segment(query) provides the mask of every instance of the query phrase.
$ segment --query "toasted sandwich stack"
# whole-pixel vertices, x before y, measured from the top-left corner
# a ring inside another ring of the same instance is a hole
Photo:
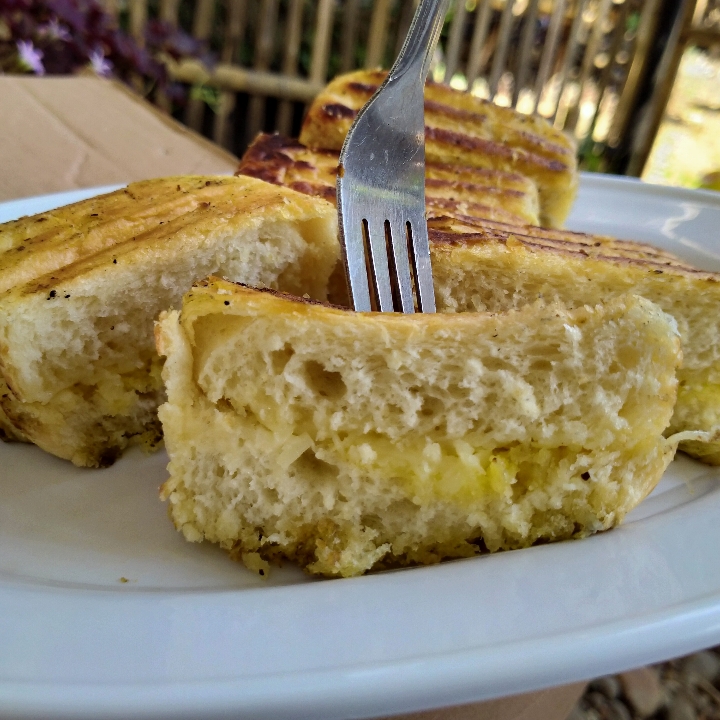
[[[372,568],[423,563],[589,534],[616,525],[657,483],[682,438],[670,433],[720,428],[720,357],[717,314],[720,292],[717,276],[696,271],[670,255],[643,245],[559,231],[578,185],[573,144],[545,123],[436,85],[427,86],[428,210],[438,315],[353,313],[322,301],[345,303],[334,204],[336,155],[352,118],[384,75],[363,72],[334,81],[311,108],[300,143],[262,136],[244,157],[239,178],[181,177],[133,183],[124,190],[0,227],[0,435],[28,440],[81,466],[109,465],[132,440],[153,447],[163,431],[170,456],[170,477],[163,487],[173,521],[188,539],[216,541],[250,567],[264,572],[268,561],[292,557],[313,573],[347,576]],[[696,443],[695,454],[720,464],[720,443]]]
[[[437,104],[469,112],[474,106],[479,114],[473,127],[465,114],[457,129],[474,137],[493,131],[523,148],[572,147],[541,119],[522,116],[442,86],[429,84],[426,93],[426,121],[428,168],[426,187],[431,253],[439,312],[489,311],[501,312],[538,301],[564,303],[568,308],[595,305],[630,292],[655,302],[676,319],[681,336],[684,360],[679,372],[679,398],[668,433],[700,430],[707,433],[704,441],[688,440],[681,443],[681,449],[710,464],[720,463],[720,274],[701,272],[671,255],[646,244],[541,227],[517,205],[519,198],[506,184],[499,193],[475,186],[471,195],[465,182],[448,182],[441,192],[446,196],[452,192],[452,206],[439,206],[432,182],[435,158],[449,159],[438,151],[428,130],[454,116],[447,110],[441,121]],[[335,177],[332,169],[338,154],[328,157],[328,147],[340,146],[360,101],[385,77],[380,73],[357,73],[334,80],[313,104],[304,125],[301,140],[320,143],[320,149],[312,149],[278,137],[260,137],[241,162],[238,172],[255,176],[265,156],[266,179],[334,201]],[[461,166],[443,165],[445,172],[463,174],[469,164],[480,165],[482,152],[465,143],[465,152],[456,156]],[[542,172],[531,176],[539,188],[540,218],[548,219],[547,198],[556,197]],[[339,267],[331,285],[333,303],[348,304],[347,293]],[[309,178],[319,156],[324,170]],[[574,170],[565,176],[568,186],[574,187]],[[509,209],[515,217],[509,220],[499,216]],[[527,165],[514,166],[527,172]],[[562,213],[551,213],[557,221]],[[558,149],[555,160],[564,156]]]

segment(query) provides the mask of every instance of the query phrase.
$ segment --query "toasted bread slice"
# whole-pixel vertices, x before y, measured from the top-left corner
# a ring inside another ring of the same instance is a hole
[[[426,165],[426,205],[429,216],[447,216],[488,218],[502,222],[520,224],[539,224],[539,209],[537,187],[532,180],[519,174],[496,170],[429,162]],[[296,141],[277,135],[260,134],[243,156],[237,173],[254,177],[335,202],[338,152],[333,150],[311,150]]]
[[[720,274],[703,272],[684,263],[671,254],[648,245],[599,236],[530,227],[513,227],[489,221],[434,219],[430,230],[432,262],[438,307],[443,312],[489,311],[498,312],[520,307],[540,299],[549,303],[560,302],[571,308],[601,303],[630,291],[656,303],[677,321],[683,349],[683,366],[678,372],[679,386],[678,399],[669,432],[704,431],[718,438],[709,442],[689,441],[680,443],[680,449],[708,463],[720,465],[720,379]]]
[[[471,313],[451,315],[358,313],[210,279],[185,295],[182,310],[162,314],[156,333],[159,352],[167,357],[163,372],[169,399],[160,409],[170,461],[170,477],[161,489],[174,523],[189,541],[215,541],[256,570],[265,568],[267,559],[292,558],[312,573],[331,576],[359,574],[371,568],[430,563],[481,551],[521,548],[537,542],[582,537],[618,524],[654,487],[675,452],[675,442],[662,437],[674,406],[680,350],[674,321],[649,301],[631,296],[612,300],[604,306],[569,311],[559,306],[529,306],[505,314]]]
[[[541,118],[522,114],[439,84],[427,83],[425,96],[426,154],[427,161],[502,170],[525,175],[536,183],[539,191],[541,224],[560,228],[569,213],[577,191],[578,179],[575,142]],[[300,136],[300,142],[308,147],[339,150],[357,113],[377,89],[387,75],[382,71],[359,71],[335,78],[315,99],[306,116]]]
[[[132,437],[152,446],[161,437],[155,409],[164,396],[153,336],[153,323],[160,311],[176,305],[195,279],[214,272],[245,282],[279,288],[323,299],[326,295],[328,277],[338,258],[335,210],[331,204],[247,177],[177,177],[134,183],[122,190],[0,227],[0,369],[7,385],[0,398],[7,425],[48,451],[82,466],[109,465]]]

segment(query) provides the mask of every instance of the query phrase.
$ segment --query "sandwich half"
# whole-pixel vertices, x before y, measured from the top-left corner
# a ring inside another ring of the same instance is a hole
[[[176,305],[195,280],[214,272],[252,285],[264,285],[324,300],[329,276],[338,259],[335,210],[330,203],[247,177],[211,177],[189,176],[136,182],[114,193],[0,226],[0,408],[0,426],[6,439],[27,439],[56,455],[82,466],[108,466],[131,440],[153,447],[161,436],[156,410],[164,394],[152,326],[160,311]]]
[[[576,150],[574,141],[540,117],[522,114],[439,84],[427,82],[425,94],[425,151],[427,161],[504,171],[524,175],[536,184],[539,192],[541,224],[552,227],[561,227],[569,213],[577,191],[578,181]],[[355,116],[384,81],[387,72],[364,70],[337,77],[315,98],[305,118],[299,140],[306,147],[340,150]]]
[[[267,562],[289,557],[310,573],[348,577],[376,568],[419,564],[588,535],[615,525],[653,489],[675,452],[675,441],[662,436],[672,416],[681,353],[674,320],[649,301],[629,295],[593,308],[531,305],[507,313],[417,314],[358,313],[213,278],[197,285],[184,297],[182,310],[163,313],[156,329],[157,348],[167,358],[163,370],[169,400],[159,409],[170,459],[169,478],[161,489],[174,523],[188,540],[217,542],[252,569],[266,571]]]

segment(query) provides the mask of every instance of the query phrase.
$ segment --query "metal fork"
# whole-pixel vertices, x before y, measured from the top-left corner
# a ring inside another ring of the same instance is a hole
[[[424,85],[450,0],[420,0],[405,42],[386,80],[359,113],[346,138],[341,152],[337,183],[338,210],[340,237],[353,305],[356,311],[374,310],[414,313],[413,282],[419,312],[435,312],[435,305],[425,208]]]

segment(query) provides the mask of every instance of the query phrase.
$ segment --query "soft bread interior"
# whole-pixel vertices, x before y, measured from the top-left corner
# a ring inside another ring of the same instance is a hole
[[[675,444],[663,438],[675,399],[679,346],[673,320],[645,300],[627,296],[597,308],[528,307],[506,314],[419,315],[353,314],[213,281],[186,296],[182,313],[165,313],[158,327],[158,349],[168,357],[164,370],[169,401],[159,409],[170,457],[170,478],[162,488],[174,522],[188,539],[216,541],[255,568],[277,557],[295,558],[311,572],[329,575],[354,575],[372,567],[424,563],[491,550],[524,547],[538,541],[580,537],[617,524],[656,484],[673,455]]]

